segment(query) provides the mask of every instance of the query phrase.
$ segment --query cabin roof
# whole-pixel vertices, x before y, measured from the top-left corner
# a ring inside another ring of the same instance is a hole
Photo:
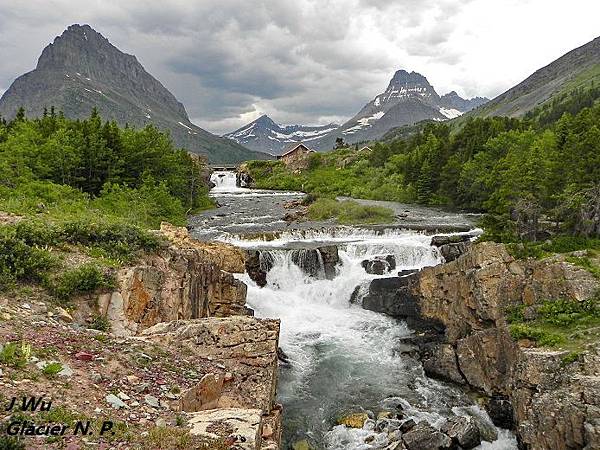
[[[315,151],[306,146],[304,143],[300,142],[296,143],[294,143],[290,145],[285,149],[284,153],[279,156],[279,158],[283,157],[293,152],[300,147],[304,147],[305,148],[307,152],[311,153],[315,152]]]

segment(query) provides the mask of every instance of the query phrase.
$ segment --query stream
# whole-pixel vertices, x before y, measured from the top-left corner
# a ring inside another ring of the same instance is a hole
[[[381,314],[362,309],[359,301],[351,303],[350,299],[357,286],[364,285],[376,277],[394,276],[398,270],[417,269],[442,263],[436,247],[430,246],[431,236],[420,232],[391,228],[380,229],[337,226],[329,222],[304,222],[291,227],[282,219],[286,212],[285,204],[302,197],[303,193],[256,190],[236,187],[234,172],[214,172],[211,179],[216,185],[210,193],[221,207],[191,218],[192,233],[196,238],[228,242],[240,247],[260,251],[261,264],[268,262],[267,285],[261,288],[245,274],[239,276],[248,286],[247,302],[257,316],[281,319],[280,345],[291,363],[281,365],[277,399],[284,405],[284,432],[282,449],[288,449],[292,443],[307,439],[315,448],[335,450],[361,450],[385,448],[388,434],[369,429],[354,429],[336,425],[336,420],[345,414],[364,411],[393,411],[400,406],[405,415],[418,421],[425,420],[438,427],[451,415],[470,415],[499,437],[493,442],[482,442],[480,449],[516,449],[516,440],[511,432],[494,427],[486,413],[461,389],[426,377],[418,361],[402,352],[401,339],[414,334],[405,323]],[[459,214],[395,204],[408,221],[431,225],[442,216],[446,225],[473,226],[470,218]],[[336,267],[334,276],[327,278],[321,260],[316,261],[317,271],[309,274],[303,266],[304,250],[334,244],[338,250],[340,262]],[[368,274],[361,264],[363,260],[383,255],[393,255],[397,265],[394,271],[381,275]]]

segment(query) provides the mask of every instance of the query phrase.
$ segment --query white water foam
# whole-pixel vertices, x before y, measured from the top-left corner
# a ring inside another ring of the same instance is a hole
[[[282,369],[279,396],[285,407],[287,429],[285,438],[290,442],[307,436],[330,450],[356,450],[384,448],[387,437],[372,430],[352,429],[339,425],[330,430],[330,425],[341,413],[359,410],[363,407],[383,408],[382,399],[396,395],[405,403],[405,411],[416,420],[426,420],[437,427],[454,412],[450,409],[457,404],[466,407],[470,404],[460,392],[424,376],[421,366],[413,360],[398,355],[396,348],[399,339],[413,334],[406,324],[384,315],[362,309],[359,305],[350,304],[349,300],[356,287],[378,277],[366,273],[360,262],[365,259],[391,254],[396,258],[397,270],[422,268],[442,262],[437,249],[430,246],[431,237],[424,234],[394,230],[379,232],[371,230],[338,228],[334,230],[317,230],[284,232],[276,239],[268,241],[246,240],[230,236],[226,239],[236,245],[265,249],[273,266],[267,275],[267,286],[260,288],[246,275],[241,276],[248,285],[247,301],[258,317],[281,318],[280,345],[290,359],[291,367]],[[293,262],[288,246],[299,243],[324,245],[337,244],[341,263],[333,280],[311,278]],[[507,450],[516,448],[513,434],[501,432],[495,443],[483,443],[481,449]],[[367,444],[364,439],[372,435],[374,439]]]

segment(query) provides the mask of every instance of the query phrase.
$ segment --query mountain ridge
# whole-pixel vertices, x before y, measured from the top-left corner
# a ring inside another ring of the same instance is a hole
[[[53,106],[70,118],[81,119],[88,116],[95,106],[105,120],[116,120],[122,126],[126,124],[137,127],[153,124],[162,130],[169,132],[176,145],[206,156],[212,162],[233,163],[251,159],[263,159],[268,156],[247,149],[236,143],[212,134],[191,122],[184,107],[166,87],[145,70],[134,55],[126,54],[110,43],[108,39],[88,25],[73,24],[43,49],[35,69],[17,77],[0,99],[0,115],[12,119],[19,107],[24,107],[28,116],[40,117],[45,109]]]
[[[276,124],[266,115],[224,136],[256,150],[267,150],[277,146],[277,151],[282,151],[289,143],[302,141],[316,150],[327,151],[333,148],[338,138],[342,138],[346,143],[351,144],[379,139],[392,129],[405,125],[411,125],[426,120],[443,121],[457,117],[473,108],[485,103],[488,99],[481,97],[475,97],[471,99],[463,99],[454,91],[440,97],[426,77],[419,73],[401,69],[394,73],[385,91],[363,106],[357,114],[340,126],[332,124],[319,127],[297,126],[312,134],[292,136],[293,132],[288,128],[285,139],[279,139],[276,133],[283,134],[280,126]],[[273,129],[272,125],[261,127],[256,125],[267,125],[266,121],[259,123],[263,117],[267,117],[279,130]],[[260,135],[254,134],[258,131]]]
[[[274,155],[279,155],[283,153],[286,147],[293,143],[305,141],[309,142],[316,139],[338,128],[338,124],[331,123],[326,125],[282,125],[277,123],[264,113],[262,116],[232,132],[223,135],[223,137],[233,140],[246,147],[254,150],[267,152]]]

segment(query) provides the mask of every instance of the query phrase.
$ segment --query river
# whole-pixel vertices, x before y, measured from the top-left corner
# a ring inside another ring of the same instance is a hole
[[[516,442],[511,432],[494,428],[486,414],[461,389],[426,377],[419,362],[401,351],[401,339],[414,334],[405,323],[381,314],[365,310],[349,301],[355,288],[378,276],[391,276],[395,274],[370,275],[363,268],[360,261],[381,255],[393,255],[397,265],[396,270],[417,269],[443,262],[436,249],[430,245],[431,237],[423,233],[392,228],[383,229],[340,227],[330,223],[305,223],[292,228],[283,220],[286,202],[300,198],[302,193],[254,190],[235,187],[234,172],[214,172],[212,178],[216,185],[210,193],[221,207],[192,218],[193,234],[198,238],[229,242],[244,248],[261,250],[261,258],[270,261],[266,287],[258,287],[246,273],[240,277],[248,286],[247,302],[258,317],[281,319],[280,345],[291,363],[281,366],[278,396],[284,407],[284,450],[293,442],[306,439],[317,448],[336,450],[361,450],[385,448],[388,435],[367,429],[349,429],[335,424],[337,418],[351,412],[393,410],[400,405],[407,416],[439,426],[450,415],[472,415],[499,435],[495,442],[482,442],[481,449],[516,449]],[[341,264],[337,265],[333,279],[327,279],[322,272],[309,274],[298,265],[294,252],[323,245],[337,245]],[[424,224],[443,217],[444,225],[470,225],[470,218],[460,215],[402,205],[401,210],[409,221]]]

